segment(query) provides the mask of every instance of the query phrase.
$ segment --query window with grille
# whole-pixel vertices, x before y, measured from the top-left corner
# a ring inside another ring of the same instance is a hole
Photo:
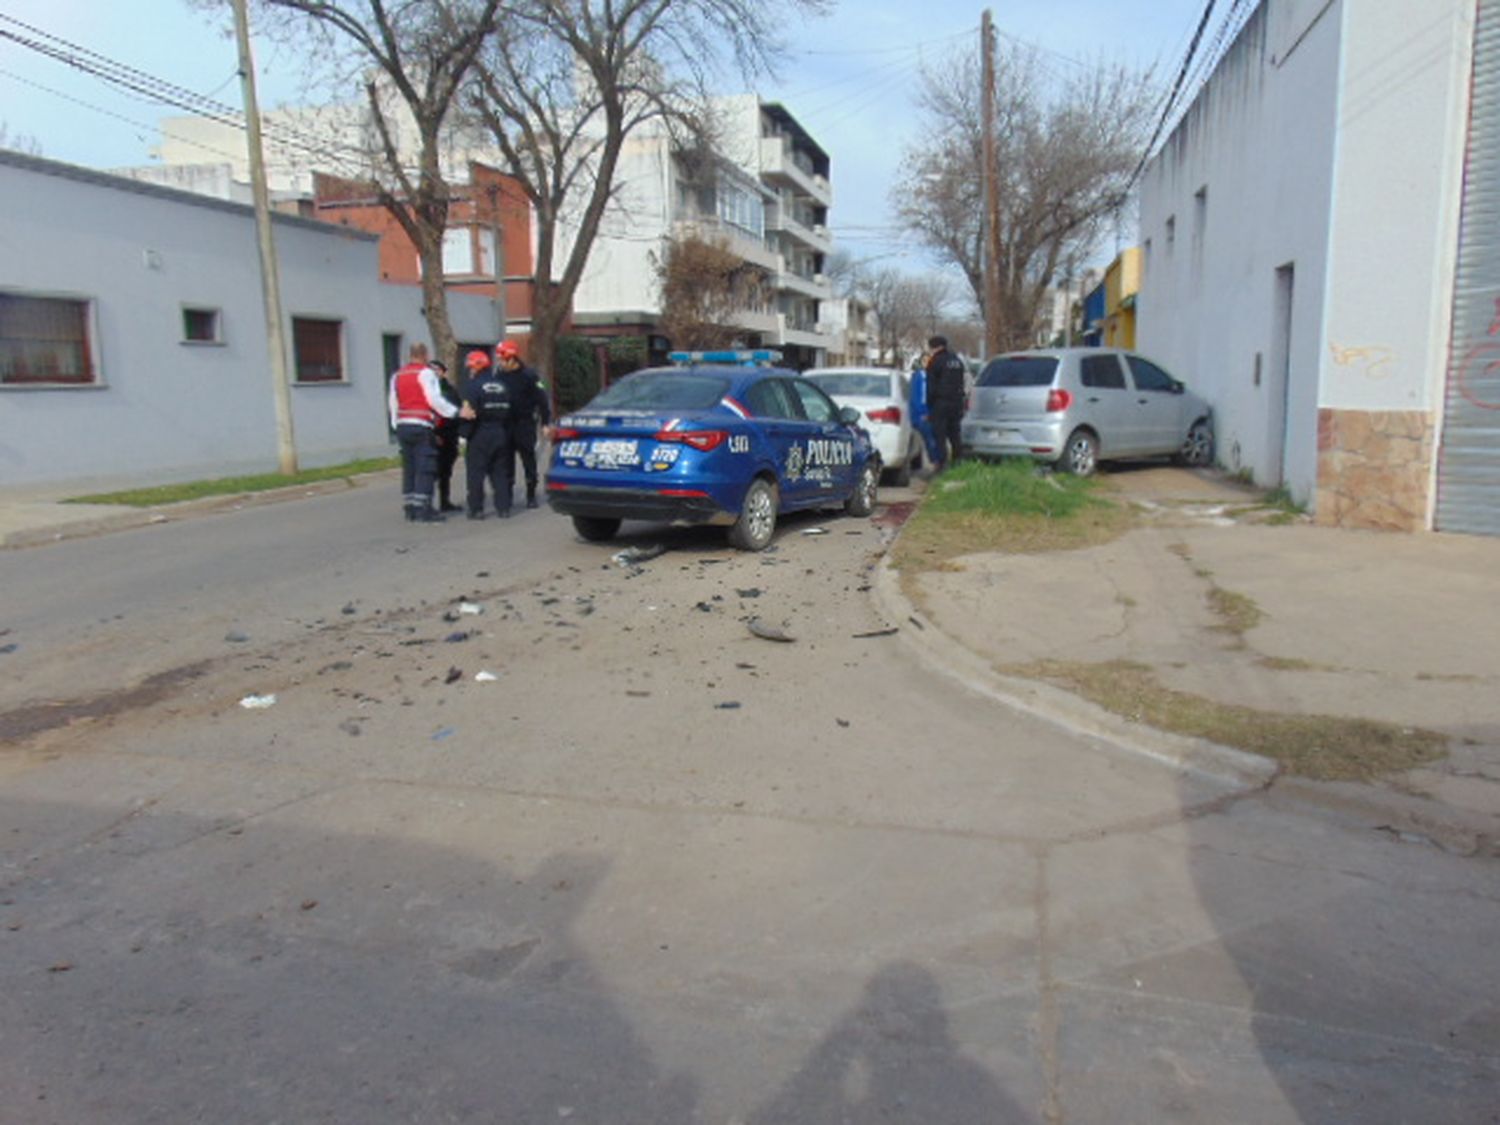
[[[0,292],[0,385],[87,385],[99,381],[92,347],[90,320],[90,302],[86,299],[46,297]]]
[[[182,311],[183,315],[183,341],[190,343],[221,343],[220,326],[220,314],[218,309],[204,308],[184,307]]]
[[[342,321],[295,317],[292,321],[293,333],[293,345],[296,369],[295,381],[299,383],[316,383],[339,382],[344,380],[341,339]]]

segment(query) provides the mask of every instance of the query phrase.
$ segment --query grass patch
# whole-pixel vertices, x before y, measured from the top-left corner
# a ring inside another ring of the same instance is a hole
[[[305,470],[289,476],[277,472],[182,483],[67,498],[63,503],[109,504],[139,507],[152,507],[208,497],[265,491],[299,486],[328,480],[345,479],[362,474],[383,471],[400,466],[399,456],[358,460],[323,468]]]
[[[1097,495],[1097,481],[1040,471],[1029,460],[1016,459],[996,463],[962,462],[933,480],[919,509],[904,526],[890,557],[897,569],[942,569],[958,556],[978,552],[1022,553],[1082,548],[1109,541],[1133,525],[1131,511]]]
[[[1252,599],[1244,595],[1227,590],[1212,584],[1207,596],[1210,609],[1220,620],[1217,630],[1240,636],[1257,626],[1265,618],[1265,614]]]
[[[1334,665],[1302,659],[1273,656],[1261,656],[1256,661],[1257,665],[1275,671],[1303,671],[1336,673],[1349,670]]]
[[[1173,733],[1210,740],[1277,760],[1290,772],[1320,780],[1365,780],[1439,760],[1446,755],[1447,738],[1439,733],[1363,719],[1334,716],[1278,714],[1214,701],[1164,687],[1149,667],[1126,660],[1093,664],[1040,660],[1030,664],[1001,667],[1003,673],[1053,682],[1116,714]]]

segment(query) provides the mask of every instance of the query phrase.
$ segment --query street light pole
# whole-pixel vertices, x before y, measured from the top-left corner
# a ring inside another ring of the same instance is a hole
[[[249,157],[259,251],[277,434],[279,469],[286,476],[298,472],[290,397],[286,345],[279,288],[279,276],[270,213],[260,125],[245,0],[232,0],[246,120]]]
[[[982,150],[984,197],[981,248],[984,301],[985,345],[987,356],[997,355],[1002,349],[998,275],[1000,238],[999,231],[998,179],[996,163],[995,124],[995,82],[994,31],[990,9],[985,9],[982,15],[981,32],[982,84]]]

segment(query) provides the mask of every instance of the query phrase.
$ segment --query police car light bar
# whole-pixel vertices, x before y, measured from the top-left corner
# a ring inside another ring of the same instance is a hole
[[[782,359],[782,352],[772,349],[750,350],[684,351],[669,352],[668,359],[676,364],[716,363],[745,365],[749,366],[779,363]]]

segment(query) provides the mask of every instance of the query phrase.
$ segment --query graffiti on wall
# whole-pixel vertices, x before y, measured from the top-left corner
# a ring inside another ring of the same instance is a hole
[[[1393,349],[1384,345],[1369,345],[1346,347],[1331,342],[1329,346],[1334,364],[1343,367],[1355,368],[1369,380],[1378,381],[1387,378],[1391,373],[1390,365],[1394,362],[1395,354]]]

